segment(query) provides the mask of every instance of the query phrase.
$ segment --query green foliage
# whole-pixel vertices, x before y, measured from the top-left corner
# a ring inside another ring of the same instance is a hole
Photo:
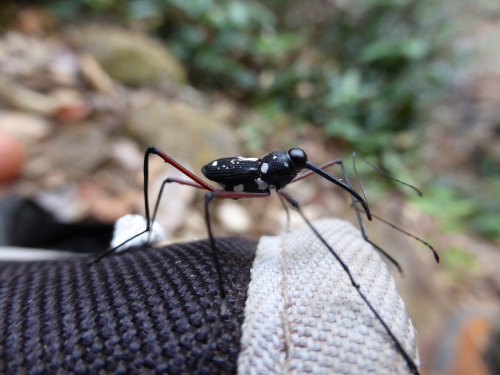
[[[442,230],[454,232],[462,232],[468,230],[467,218],[469,218],[474,214],[476,207],[472,201],[461,195],[454,189],[444,186],[434,186],[426,192],[426,199],[414,201],[423,211],[440,219],[441,227]]]
[[[435,186],[425,192],[425,199],[415,199],[414,203],[420,207],[423,211],[439,219],[439,222],[442,230],[453,232],[476,232],[487,238],[494,240],[500,239],[500,202],[494,198],[500,196],[500,180],[497,178],[483,183],[480,190],[477,184],[462,186],[454,184],[451,185]]]
[[[500,240],[500,200],[497,198],[500,197],[500,177],[496,175],[486,179],[483,183],[483,188],[479,190],[477,189],[478,185],[473,184],[468,188],[470,189],[469,196],[471,196],[476,207],[476,213],[470,220],[472,228],[478,233],[492,240]]]
[[[303,2],[248,0],[83,0],[73,1],[53,0],[48,4],[60,17],[66,18],[84,13],[105,12],[126,22],[141,22],[155,29],[165,40],[171,50],[186,63],[192,82],[206,89],[225,91],[231,96],[243,99],[255,108],[277,107],[289,116],[291,122],[297,124],[311,123],[322,127],[328,136],[339,138],[361,152],[381,155],[383,148],[390,148],[395,133],[411,129],[417,122],[420,110],[442,79],[438,61],[438,53],[444,44],[442,25],[439,20],[439,5],[430,0],[366,0],[352,3],[312,1],[308,3]]]
[[[475,256],[466,249],[458,247],[450,247],[442,254],[441,261],[443,268],[447,271],[448,275],[452,277],[455,282],[459,282],[462,281],[478,271],[478,264]]]

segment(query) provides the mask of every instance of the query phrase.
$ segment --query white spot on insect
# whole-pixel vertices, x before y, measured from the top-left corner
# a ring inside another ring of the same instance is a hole
[[[212,167],[213,165],[214,167],[218,165],[216,164],[219,162],[215,161],[212,163]]]
[[[244,188],[243,184],[239,184],[239,185],[234,186],[233,190],[235,191],[233,192],[243,192]]]
[[[289,166],[287,162],[284,162],[284,166],[286,167],[290,167]]]
[[[268,171],[269,166],[268,163],[263,163],[261,167],[261,172],[264,174],[266,174]]]
[[[269,186],[269,185],[260,178],[258,178],[254,181],[257,183],[259,189],[262,190],[267,190]]]
[[[247,158],[240,156],[237,158],[244,161],[257,161],[260,159],[256,158]]]
[[[275,154],[273,157],[273,160],[277,158],[277,156]]]

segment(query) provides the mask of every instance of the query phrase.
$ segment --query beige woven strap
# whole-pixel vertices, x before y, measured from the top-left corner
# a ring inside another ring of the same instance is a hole
[[[242,348],[238,361],[238,374],[409,374],[408,366],[383,327],[361,298],[336,260],[307,226],[299,230],[276,237],[263,237],[259,244],[251,275],[243,327]],[[372,246],[362,239],[360,232],[349,223],[339,220],[328,219],[312,223],[348,266],[361,289],[417,364],[419,360],[415,342],[415,331],[386,266]]]

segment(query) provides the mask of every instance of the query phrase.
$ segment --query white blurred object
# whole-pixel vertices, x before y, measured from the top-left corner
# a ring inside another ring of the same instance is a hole
[[[59,189],[45,190],[38,192],[34,198],[35,202],[45,210],[51,213],[59,221],[63,223],[71,223],[79,221],[83,219],[85,215],[85,205],[83,204],[81,199],[78,199],[78,186],[75,184],[70,184]]]
[[[0,262],[4,261],[8,262],[17,261],[21,262],[26,261],[41,261],[58,260],[70,258],[76,258],[88,256],[88,254],[75,253],[67,251],[44,249],[36,248],[32,248],[9,246],[0,246]]]
[[[225,201],[220,203],[217,210],[218,218],[222,222],[224,227],[231,231],[239,233],[246,233],[250,228],[252,221],[247,211],[243,208],[241,204],[229,201]]]
[[[135,214],[130,214],[121,217],[116,221],[114,229],[113,237],[111,241],[110,246],[114,248],[122,244],[124,245],[116,249],[116,252],[120,252],[134,246],[140,246],[149,243],[157,243],[166,240],[167,236],[164,229],[157,222],[153,222],[149,232],[144,233],[123,244],[123,243],[132,237],[142,232],[146,229],[146,218],[141,215]]]

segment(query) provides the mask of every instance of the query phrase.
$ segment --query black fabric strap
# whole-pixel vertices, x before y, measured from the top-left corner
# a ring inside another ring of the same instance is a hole
[[[86,259],[77,259],[40,262],[0,263],[0,374],[114,374],[119,373],[142,374],[194,374],[202,356],[208,356],[201,373],[210,374],[223,374],[236,373],[237,359],[240,348],[241,327],[251,265],[255,256],[256,242],[240,238],[217,239],[229,311],[228,317],[221,322],[218,309],[220,300],[216,273],[208,241],[178,244],[158,249],[145,248],[109,256],[96,264],[88,265]],[[220,330],[211,348],[206,347],[213,332]]]

